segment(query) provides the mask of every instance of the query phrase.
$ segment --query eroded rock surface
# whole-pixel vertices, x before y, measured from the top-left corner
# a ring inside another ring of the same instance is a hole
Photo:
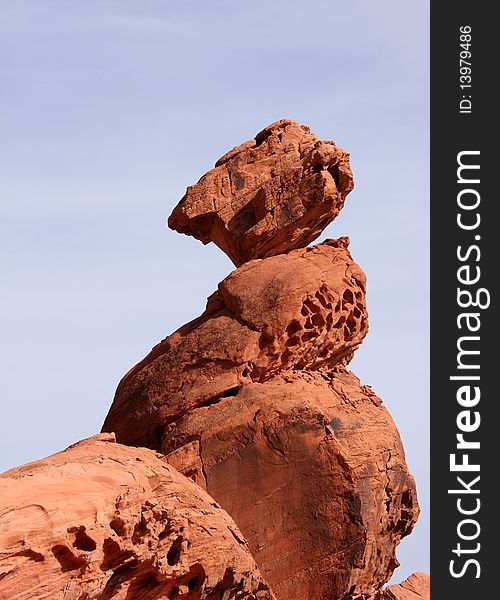
[[[212,600],[229,599],[270,600],[274,597],[258,570],[241,533],[231,518],[206,492],[172,468],[158,454],[143,448],[130,448],[114,443],[114,435],[102,434],[45,459],[10,470],[0,476],[0,598],[12,600],[38,600],[49,598],[65,600],[152,600],[161,599]]]
[[[288,119],[283,119],[267,127],[254,138],[233,149],[218,160],[214,168],[203,176],[198,183],[188,188],[185,195],[172,213],[168,221],[169,226],[178,232],[193,236],[205,243],[212,241],[222,249],[237,266],[256,258],[263,258],[305,246],[317,238],[328,224],[335,218],[343,206],[347,195],[353,188],[353,179],[349,163],[349,155],[330,141],[319,140],[307,127]]]
[[[233,396],[240,387],[250,382],[261,382],[286,369],[313,370],[346,364],[366,334],[368,326],[365,299],[365,276],[347,250],[348,238],[342,238],[266,259],[251,261],[233,272],[219,284],[218,291],[209,298],[207,309],[199,318],[184,326],[161,342],[122,379],[103,427],[103,431],[114,431],[119,442],[158,449],[165,426],[195,407],[211,403],[224,396]]]
[[[187,192],[168,220],[170,227],[207,243],[213,240],[238,266],[210,297],[204,313],[163,340],[121,380],[102,430],[115,431],[119,442],[161,450],[170,463],[205,489],[231,514],[245,536],[259,568],[279,600],[340,600],[395,599],[380,594],[400,593],[402,588],[381,590],[398,564],[395,553],[399,540],[410,533],[419,514],[414,482],[408,471],[398,431],[378,397],[345,368],[368,331],[365,297],[365,276],[348,251],[348,238],[327,241],[314,247],[306,247],[340,211],[353,183],[347,154],[332,142],[318,140],[307,128],[285,119],[266,128],[253,139],[229,152]]]
[[[380,596],[377,596],[377,600],[430,600],[430,575],[420,572],[418,572],[413,574],[404,581],[399,584],[389,586],[382,592]]]
[[[396,427],[377,396],[351,373],[341,370],[337,373],[315,372],[291,372],[274,377],[263,383],[248,383],[233,397],[222,398],[212,405],[193,409],[165,428],[161,449],[173,465],[204,487],[235,519],[246,538],[256,562],[279,599],[286,600],[322,600],[326,598],[354,598],[375,593],[390,577],[397,564],[395,549],[401,538],[410,533],[419,513],[414,482],[405,464],[404,453]]]

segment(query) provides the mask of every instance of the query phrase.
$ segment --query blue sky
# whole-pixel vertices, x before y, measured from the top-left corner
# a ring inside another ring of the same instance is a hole
[[[2,290],[0,302],[2,435],[0,442],[0,471],[47,455],[99,430],[120,377],[158,341],[203,310],[206,298],[233,266],[220,250],[167,230],[165,220],[189,184],[195,183],[220,155],[279,118],[289,117],[311,126],[312,131],[350,151],[356,185],[341,214],[321,238],[350,235],[352,255],[367,273],[370,332],[350,367],[381,396],[399,428],[418,487],[422,514],[414,533],[400,545],[397,581],[416,570],[428,570],[428,442],[429,237],[428,142],[428,2],[390,0],[341,2],[254,1],[74,0],[3,0],[0,9],[0,227]]]

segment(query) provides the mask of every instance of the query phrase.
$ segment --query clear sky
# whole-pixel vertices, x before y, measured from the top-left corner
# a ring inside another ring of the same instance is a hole
[[[310,126],[318,136],[333,140],[350,152],[356,185],[338,219],[326,229],[323,237],[351,236],[351,253],[367,274],[370,332],[350,367],[381,396],[398,426],[419,491],[422,514],[414,533],[401,544],[396,581],[416,570],[428,570],[429,507],[428,346],[429,333],[428,178],[428,1],[336,1],[254,0],[245,3],[232,0],[3,0],[0,4],[0,220],[1,311],[0,384],[1,412],[0,471],[50,454],[99,431],[120,377],[162,338],[203,311],[205,299],[233,266],[220,250],[167,230],[165,220],[188,186],[198,180],[222,154],[277,119],[288,117]]]

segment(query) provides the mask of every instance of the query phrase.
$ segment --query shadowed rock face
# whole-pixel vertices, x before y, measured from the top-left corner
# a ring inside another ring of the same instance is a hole
[[[286,369],[315,370],[347,363],[356,347],[360,344],[368,329],[365,301],[365,276],[347,250],[348,239],[328,241],[315,247],[293,251],[288,254],[250,262],[235,271],[219,284],[218,291],[209,298],[206,311],[197,319],[172,334],[155,347],[148,356],[129,372],[119,384],[114,401],[103,427],[103,431],[114,431],[120,443],[146,446],[158,449],[164,426],[197,406],[209,404],[224,396],[231,396],[246,383],[261,382]]]
[[[205,174],[196,185],[190,186],[168,220],[169,227],[179,232],[192,236],[206,244],[211,241],[220,247],[237,266],[256,258],[263,258],[305,246],[317,238],[323,230],[337,215],[343,206],[347,195],[353,188],[353,179],[349,163],[349,155],[330,141],[319,140],[307,127],[288,119],[284,119],[267,127],[254,138],[233,149],[217,161],[214,169]]]
[[[159,599],[214,600],[227,599],[272,600],[274,596],[260,575],[241,533],[229,515],[198,486],[171,467],[157,454],[150,450],[127,447],[114,443],[114,436],[102,434],[42,460],[8,471],[0,476],[0,598],[12,600],[36,600],[44,598],[63,598],[67,600],[152,600]]]
[[[372,594],[389,579],[396,565],[395,548],[400,539],[410,533],[419,513],[414,483],[405,463],[403,450],[396,427],[378,397],[348,372],[341,370],[337,373],[289,371],[261,383],[245,384],[235,397],[222,398],[210,406],[195,408],[165,428],[161,449],[171,464],[194,479],[225,507],[239,525],[262,572],[279,598],[294,600],[355,597],[359,594]]]

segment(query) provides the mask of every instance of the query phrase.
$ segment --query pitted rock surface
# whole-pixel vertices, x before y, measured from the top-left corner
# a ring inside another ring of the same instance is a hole
[[[114,435],[102,434],[76,444],[64,451],[39,461],[22,466],[0,475],[0,598],[12,600],[39,600],[50,598],[69,600],[154,600],[158,599],[217,600],[221,599],[272,600],[274,596],[260,574],[241,533],[231,518],[205,491],[167,464],[163,457],[148,449],[127,447],[114,443]]]
[[[197,406],[209,404],[221,397],[233,395],[240,387],[250,382],[261,382],[286,369],[315,370],[347,363],[366,334],[368,327],[365,299],[365,276],[347,250],[347,237],[266,259],[252,261],[237,269],[219,284],[218,291],[209,298],[206,312],[162,341],[122,379],[103,427],[103,431],[114,431],[119,442],[159,449],[163,427]]]

